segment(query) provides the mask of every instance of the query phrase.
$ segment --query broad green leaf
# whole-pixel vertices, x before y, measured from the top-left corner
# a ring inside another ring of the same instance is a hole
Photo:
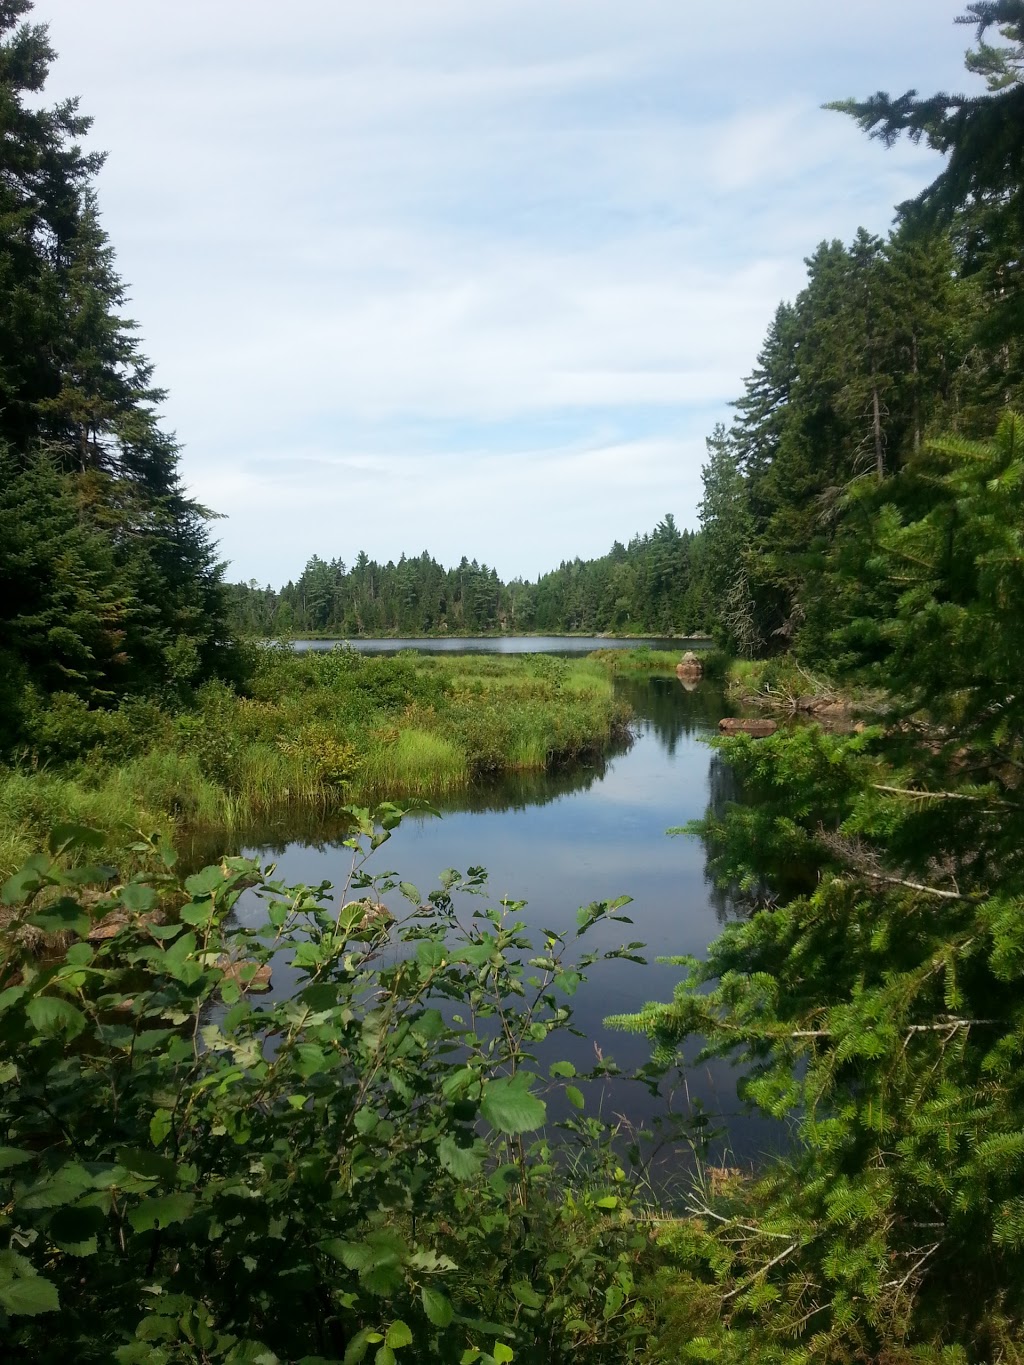
[[[39,871],[33,868],[25,867],[14,874],[4,883],[0,895],[0,899],[4,904],[11,905],[19,904],[24,901],[43,884],[43,879]]]
[[[442,1035],[445,1029],[445,1023],[440,1011],[434,1008],[425,1009],[422,1014],[412,1021],[411,1027],[414,1034],[424,1041],[433,1041]]]
[[[379,1348],[375,1355],[375,1365],[396,1365],[396,1357],[392,1348],[386,1344]]]
[[[571,1085],[565,1087],[565,1095],[568,1100],[576,1109],[581,1110],[584,1108],[584,1097],[579,1088]]]
[[[490,1081],[485,1085],[480,1113],[495,1130],[505,1133],[521,1133],[535,1130],[544,1124],[546,1117],[546,1106],[544,1102],[529,1092],[533,1077],[521,1072],[513,1078],[501,1078]]]
[[[444,943],[432,940],[418,942],[416,950],[416,957],[419,964],[426,970],[433,970],[439,967],[446,961],[450,954]]]
[[[430,1322],[436,1326],[444,1328],[450,1325],[454,1316],[454,1310],[448,1298],[440,1291],[429,1286],[423,1286],[421,1290],[421,1297],[425,1314]]]
[[[97,1237],[107,1221],[106,1214],[98,1207],[80,1205],[58,1209],[49,1222],[47,1234],[51,1241],[66,1253],[84,1258],[96,1253],[98,1244]]]
[[[385,1337],[385,1344],[393,1349],[399,1349],[412,1344],[413,1336],[411,1329],[404,1321],[398,1319],[393,1322],[387,1330]]]
[[[457,1180],[462,1181],[472,1179],[481,1170],[482,1158],[475,1146],[460,1147],[452,1136],[446,1135],[438,1142],[438,1154],[442,1167]]]
[[[365,1106],[356,1111],[353,1120],[356,1130],[362,1135],[368,1135],[378,1126],[379,1118],[375,1110]]]
[[[161,1145],[172,1129],[172,1115],[169,1110],[161,1108],[156,1111],[150,1121],[149,1130],[151,1140],[155,1146]]]
[[[559,1061],[552,1064],[549,1069],[549,1074],[553,1077],[557,1077],[572,1078],[576,1076],[576,1068],[571,1062],[565,1061]]]
[[[195,1204],[195,1198],[193,1194],[182,1192],[146,1199],[129,1212],[129,1221],[136,1232],[152,1230],[183,1221],[189,1217]]]
[[[399,884],[399,889],[403,897],[413,904],[418,905],[421,900],[419,891],[415,885],[404,881]]]
[[[226,880],[225,875],[221,867],[216,865],[209,865],[198,872],[189,876],[185,881],[185,889],[188,894],[197,899],[213,895],[216,891],[224,886]]]
[[[38,1275],[0,1283],[0,1304],[11,1316],[34,1316],[49,1312],[59,1311],[60,1306],[57,1288],[50,1282]]]
[[[370,1345],[381,1340],[380,1334],[365,1328],[357,1333],[349,1343],[343,1358],[343,1365],[357,1365],[364,1360]]]
[[[69,849],[89,849],[94,850],[102,848],[107,840],[102,832],[90,827],[69,823],[55,826],[49,836],[47,843],[50,853],[55,855],[59,852]]]
[[[91,926],[91,920],[78,903],[70,898],[63,898],[42,911],[33,914],[27,922],[46,933],[58,933],[70,931],[82,936],[87,934]]]
[[[134,913],[142,913],[152,910],[157,903],[157,895],[154,889],[150,886],[139,883],[130,883],[122,888],[120,899],[123,906]]]
[[[511,1284],[511,1290],[516,1299],[526,1307],[536,1309],[542,1307],[544,1300],[543,1296],[539,1293],[525,1279]]]
[[[54,1208],[76,1202],[82,1194],[94,1188],[93,1177],[85,1167],[73,1161],[69,1161],[45,1175],[17,1198],[17,1206],[23,1210],[34,1210]]]
[[[35,1158],[33,1153],[9,1146],[2,1146],[0,1150],[0,1170],[6,1170],[16,1166],[31,1162]]]
[[[493,1351],[493,1358],[497,1365],[506,1365],[514,1360],[514,1353],[512,1349],[504,1343],[496,1342]]]
[[[38,996],[29,1001],[25,1009],[29,1019],[37,1031],[50,1034],[62,1031],[69,1039],[79,1036],[86,1026],[86,1019],[82,1012],[68,1000],[54,996]]]
[[[118,1162],[134,1174],[149,1179],[175,1180],[178,1170],[177,1163],[172,1159],[153,1152],[139,1149],[122,1149],[117,1156]]]

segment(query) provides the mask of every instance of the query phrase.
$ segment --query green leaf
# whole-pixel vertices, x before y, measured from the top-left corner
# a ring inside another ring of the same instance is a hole
[[[474,1145],[461,1147],[451,1135],[444,1135],[438,1143],[438,1155],[441,1165],[456,1180],[463,1181],[471,1179],[479,1173],[482,1163],[482,1157]]]
[[[47,1233],[51,1241],[68,1254],[81,1257],[90,1256],[97,1251],[98,1235],[107,1221],[105,1212],[99,1207],[72,1206],[58,1209],[49,1222]]]
[[[52,996],[38,996],[29,1001],[26,1010],[29,1020],[38,1032],[51,1034],[61,1031],[70,1039],[78,1036],[86,1027],[86,1019],[83,1013],[72,1003],[60,997]]]
[[[20,1149],[3,1145],[0,1149],[0,1170],[4,1170],[30,1162],[34,1159],[34,1154]]]
[[[44,1175],[34,1185],[18,1197],[17,1205],[20,1209],[29,1211],[56,1207],[73,1203],[84,1193],[94,1188],[93,1178],[85,1167],[73,1161],[69,1161]]]
[[[365,1106],[356,1111],[353,1118],[355,1128],[362,1135],[368,1135],[378,1126],[379,1116],[372,1108]]]
[[[565,1061],[559,1061],[552,1064],[549,1069],[549,1074],[553,1077],[573,1078],[577,1074],[575,1066],[571,1062]]]
[[[221,867],[217,865],[209,865],[198,872],[189,876],[185,881],[185,891],[195,899],[201,899],[212,895],[224,886],[226,879],[225,875]]]
[[[157,895],[153,887],[138,883],[130,883],[122,888],[120,899],[123,906],[128,910],[134,913],[142,913],[152,910],[157,903]]]
[[[0,898],[4,904],[11,905],[19,904],[24,901],[43,884],[43,879],[38,870],[26,866],[8,878],[0,892]]]
[[[413,1340],[413,1335],[411,1330],[405,1322],[399,1319],[394,1321],[387,1330],[385,1338],[385,1344],[394,1349],[399,1349],[412,1344]]]
[[[423,1286],[421,1290],[421,1297],[425,1314],[432,1324],[441,1328],[447,1328],[451,1323],[454,1316],[454,1310],[448,1298],[440,1291],[428,1286]]]
[[[544,1102],[529,1092],[533,1078],[526,1073],[521,1072],[512,1078],[501,1078],[490,1081],[485,1085],[481,1108],[481,1114],[492,1127],[500,1132],[513,1134],[536,1130],[544,1124],[546,1117],[546,1106]]]
[[[506,1365],[514,1360],[514,1351],[503,1342],[496,1342],[493,1351],[493,1358],[497,1365]]]
[[[357,1365],[364,1360],[370,1344],[381,1340],[380,1334],[365,1328],[357,1333],[349,1343],[343,1358],[343,1365]]]
[[[51,1282],[39,1276],[31,1276],[0,1284],[0,1304],[11,1316],[36,1316],[48,1312],[59,1311],[60,1305],[57,1289]]]
[[[416,957],[419,964],[426,970],[433,970],[439,967],[451,954],[443,942],[430,940],[418,942],[416,950]]]
[[[96,850],[102,848],[106,841],[104,834],[96,829],[76,824],[67,823],[55,826],[48,838],[47,845],[50,853],[56,856],[59,852],[71,849],[87,849]]]
[[[160,1146],[172,1129],[172,1115],[169,1110],[161,1108],[156,1111],[150,1121],[149,1130],[151,1140],[155,1146]]]
[[[420,894],[417,888],[414,884],[404,881],[399,883],[399,889],[403,897],[413,904],[418,905],[421,900]]]
[[[129,1221],[136,1232],[152,1230],[183,1221],[189,1217],[195,1204],[195,1196],[189,1193],[175,1193],[167,1195],[145,1199],[128,1213]]]
[[[423,1041],[434,1041],[444,1033],[446,1027],[444,1019],[439,1010],[432,1008],[425,1010],[411,1022],[412,1032]]]
[[[585,1101],[583,1094],[579,1088],[570,1085],[565,1087],[565,1095],[569,1102],[578,1110],[583,1110]]]
[[[516,1299],[525,1306],[532,1309],[537,1309],[543,1306],[544,1298],[527,1281],[523,1280],[512,1284],[511,1290]]]
[[[32,926],[40,929],[46,933],[58,933],[70,931],[82,936],[87,934],[91,926],[91,920],[78,903],[70,898],[63,898],[42,911],[32,915],[28,921]]]
[[[379,1348],[375,1355],[375,1365],[395,1365],[396,1361],[396,1357],[391,1347],[385,1344]]]
[[[116,1154],[118,1162],[134,1174],[149,1179],[175,1180],[177,1174],[177,1165],[174,1160],[150,1151],[138,1149],[123,1149]]]

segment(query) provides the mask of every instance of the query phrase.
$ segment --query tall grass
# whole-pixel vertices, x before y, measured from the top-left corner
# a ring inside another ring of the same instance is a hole
[[[121,844],[158,830],[170,834],[186,828],[237,831],[287,807],[323,811],[391,796],[433,798],[464,790],[475,780],[495,773],[540,771],[556,763],[603,750],[626,730],[629,713],[616,700],[610,671],[596,660],[564,660],[548,656],[422,656],[409,653],[374,659],[343,650],[301,655],[269,648],[258,652],[247,695],[239,696],[224,684],[210,683],[200,690],[191,709],[175,714],[138,701],[109,712],[87,712],[75,698],[60,699],[41,716],[28,767],[0,770],[0,873],[10,872],[60,822],[82,823],[106,830]]]

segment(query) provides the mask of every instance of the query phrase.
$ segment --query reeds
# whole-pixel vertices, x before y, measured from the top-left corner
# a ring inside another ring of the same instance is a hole
[[[222,683],[202,687],[193,707],[176,715],[151,706],[142,726],[118,712],[97,713],[89,753],[79,753],[82,717],[76,713],[74,735],[48,717],[45,742],[26,767],[0,770],[0,873],[7,874],[61,822],[81,823],[109,831],[117,843],[130,843],[139,835],[188,828],[239,831],[273,812],[296,807],[322,811],[390,796],[434,798],[464,790],[477,778],[498,773],[540,771],[555,763],[603,750],[624,731],[629,717],[615,698],[612,678],[599,662],[539,656],[396,656],[371,660],[339,650],[317,657],[269,650],[257,661],[248,696],[240,697]]]

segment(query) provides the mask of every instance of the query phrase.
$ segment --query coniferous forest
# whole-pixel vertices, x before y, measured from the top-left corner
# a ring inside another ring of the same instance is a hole
[[[569,560],[535,582],[501,582],[495,570],[463,558],[457,567],[446,570],[427,553],[380,565],[361,550],[349,569],[343,561],[311,557],[299,579],[276,592],[253,583],[229,585],[230,619],[240,633],[273,636],[291,632],[345,636],[516,633],[696,634],[706,629],[714,614],[705,597],[699,535],[678,528],[669,512],[651,533],[633,537],[625,546],[617,541],[607,555],[593,560]]]
[[[84,114],[44,100],[52,50],[28,0],[0,0],[0,975],[0,1344],[5,1361],[505,1363],[1014,1364],[1024,1352],[1024,0],[976,0],[964,12],[969,95],[880,94],[831,106],[884,148],[906,137],[944,153],[944,169],[917,198],[897,207],[892,232],[814,248],[799,296],[779,306],[730,418],[709,435],[698,533],[678,529],[672,516],[597,560],[567,562],[535,582],[503,582],[485,564],[314,558],[281,590],[223,583],[205,510],[188,497],[101,220]],[[386,869],[408,808],[468,791],[485,800],[503,774],[599,779],[603,759],[630,746],[630,714],[614,681],[667,665],[648,649],[566,659],[365,657],[348,648],[298,654],[272,636],[591,632],[713,634],[733,710],[773,720],[768,737],[718,737],[706,813],[676,834],[699,840],[727,922],[705,952],[672,958],[675,987],[651,973],[646,1006],[617,1012],[605,1026],[645,1041],[636,1087],[664,1104],[646,1130],[603,1098],[622,1078],[607,1048],[576,1052],[578,1000],[612,964],[647,972],[626,896],[591,902],[551,928],[532,925],[523,901],[492,897],[473,849],[428,892]],[[780,1155],[755,1162],[711,1158],[715,1114],[672,1110],[668,1096],[725,1058],[741,1105],[786,1134]],[[315,834],[351,861],[342,883],[292,882],[250,855],[259,819],[279,829],[298,811],[317,815]],[[675,1153],[667,1182],[646,1162],[651,1145]],[[213,861],[189,859],[195,833],[218,842]],[[807,719],[820,695],[841,718],[830,727]]]

